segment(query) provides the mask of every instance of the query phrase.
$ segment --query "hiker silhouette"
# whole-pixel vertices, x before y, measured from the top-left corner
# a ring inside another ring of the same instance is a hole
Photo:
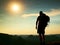
[[[45,28],[48,24],[48,23],[50,20],[49,16],[48,16],[41,11],[40,10],[39,15],[37,18],[36,25],[37,32],[39,35],[40,43],[41,45],[45,45],[45,34],[44,36],[45,32]]]

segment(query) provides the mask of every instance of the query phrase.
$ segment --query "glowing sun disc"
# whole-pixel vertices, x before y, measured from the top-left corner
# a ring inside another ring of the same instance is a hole
[[[20,6],[16,4],[14,4],[14,6],[13,4],[11,8],[13,12],[18,12],[20,10]]]
[[[19,10],[19,6],[17,5],[13,5],[12,8],[13,11],[18,11]]]
[[[6,11],[10,14],[21,14],[24,10],[24,5],[22,3],[18,2],[12,2],[8,3],[6,7]]]

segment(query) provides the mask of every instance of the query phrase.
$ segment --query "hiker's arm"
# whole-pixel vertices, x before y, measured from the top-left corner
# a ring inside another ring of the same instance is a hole
[[[37,17],[36,26],[36,28],[37,30],[38,22],[39,21]]]

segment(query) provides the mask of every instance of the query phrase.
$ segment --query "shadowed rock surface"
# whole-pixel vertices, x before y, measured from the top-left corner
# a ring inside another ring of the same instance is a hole
[[[39,45],[39,40],[38,35],[11,35],[0,33],[0,45]],[[45,37],[46,41],[45,40],[46,44],[47,45],[60,45],[60,35],[59,34],[57,35],[46,35],[46,39]]]

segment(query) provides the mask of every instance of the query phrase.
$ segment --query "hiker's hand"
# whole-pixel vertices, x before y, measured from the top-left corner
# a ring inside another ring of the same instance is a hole
[[[37,25],[36,28],[37,30]]]

